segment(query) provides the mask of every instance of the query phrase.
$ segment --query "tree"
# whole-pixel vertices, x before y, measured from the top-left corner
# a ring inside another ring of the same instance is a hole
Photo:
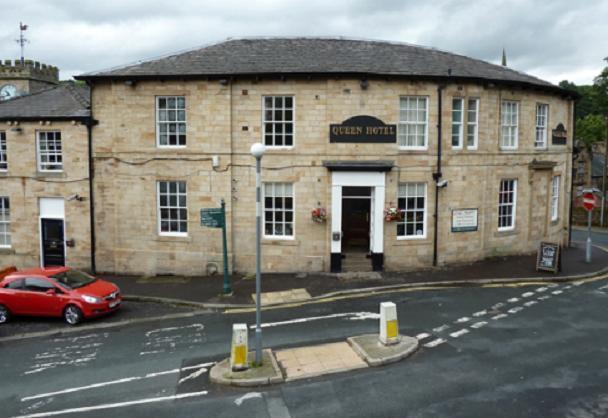
[[[593,158],[593,144],[604,140],[606,131],[606,121],[603,115],[595,114],[590,114],[576,121],[576,129],[577,139],[581,142],[591,161]]]

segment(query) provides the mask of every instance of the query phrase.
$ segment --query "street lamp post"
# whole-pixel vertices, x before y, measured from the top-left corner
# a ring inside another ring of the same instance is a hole
[[[255,360],[258,366],[262,364],[262,341],[261,318],[261,218],[262,210],[261,187],[261,159],[265,151],[265,146],[260,143],[256,143],[251,146],[250,152],[256,160],[256,319],[255,342],[256,347]]]

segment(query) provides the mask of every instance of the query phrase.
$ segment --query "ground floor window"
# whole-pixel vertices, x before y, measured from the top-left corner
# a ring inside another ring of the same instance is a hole
[[[185,181],[160,181],[157,183],[158,205],[159,235],[172,235],[183,236],[187,235],[187,223],[188,219],[187,200],[187,187]]]
[[[517,180],[513,179],[507,179],[501,181],[500,185],[499,196],[498,219],[498,230],[507,230],[514,229],[515,224],[516,202]]]
[[[554,221],[558,219],[559,196],[560,182],[560,176],[554,176],[552,180],[552,184],[551,207],[551,220]]]
[[[10,222],[10,206],[8,197],[0,197],[0,247],[11,247]]]
[[[398,192],[398,208],[401,215],[397,223],[397,236],[400,237],[422,238],[426,237],[426,183],[404,183],[399,185]]]
[[[293,183],[264,183],[264,235],[267,237],[294,237],[294,208]]]

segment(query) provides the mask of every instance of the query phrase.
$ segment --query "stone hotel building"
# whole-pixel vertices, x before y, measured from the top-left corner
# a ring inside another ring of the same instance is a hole
[[[84,105],[88,119],[65,118],[62,122],[40,118],[20,119],[16,113],[1,118],[0,192],[0,264],[37,265],[46,263],[41,227],[42,211],[59,212],[66,234],[58,240],[67,265],[94,266],[101,272],[201,275],[222,265],[221,230],[200,225],[200,210],[226,202],[230,269],[244,273],[255,269],[255,161],[249,151],[252,143],[263,142],[267,150],[262,159],[263,207],[262,270],[269,272],[303,271],[408,270],[535,251],[540,241],[568,242],[574,94],[537,78],[505,67],[435,49],[391,42],[321,38],[255,38],[233,39],[175,55],[76,77],[89,85],[90,95]],[[54,143],[53,158],[64,160],[64,165],[47,164],[48,141]],[[25,97],[0,103],[0,109]],[[24,129],[13,133],[16,122]]]

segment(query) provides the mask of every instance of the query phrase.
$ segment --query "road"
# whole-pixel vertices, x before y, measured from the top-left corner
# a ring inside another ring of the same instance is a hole
[[[601,246],[608,247],[608,233],[601,231],[596,230],[592,230],[591,236],[593,244]],[[572,234],[572,240],[575,241],[586,242],[587,238],[587,230],[579,229],[574,229],[573,227]]]
[[[608,328],[606,310],[608,299],[608,279],[587,283],[490,288],[461,288],[384,294],[263,312],[265,346],[276,348],[324,343],[378,330],[375,315],[380,302],[390,300],[397,304],[401,334],[420,337],[421,349],[411,357],[399,363],[266,387],[243,389],[216,386],[208,381],[208,370],[212,363],[228,355],[232,322],[254,322],[254,312],[231,313],[213,312],[191,317],[72,333],[60,336],[25,339],[0,343],[1,416],[153,417],[375,417],[603,417],[608,416]]]

